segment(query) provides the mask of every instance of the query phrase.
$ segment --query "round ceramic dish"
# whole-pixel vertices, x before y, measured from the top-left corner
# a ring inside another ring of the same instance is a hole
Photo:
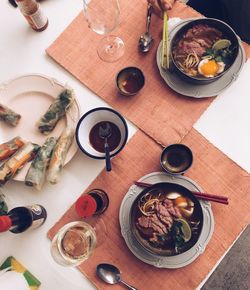
[[[227,71],[224,75],[217,80],[211,83],[207,84],[202,84],[200,85],[191,83],[183,80],[173,71],[164,70],[161,66],[161,51],[162,43],[160,43],[157,50],[156,57],[157,65],[161,76],[170,88],[177,92],[183,95],[196,98],[213,97],[217,95],[223,91],[231,85],[237,78],[245,62],[245,54],[244,49],[240,43],[239,52],[237,57],[233,65]],[[189,20],[184,20],[177,24],[169,33],[169,38],[172,39],[173,35],[184,25],[188,23],[194,19],[187,19]]]
[[[233,64],[238,55],[239,45],[239,40],[237,36],[230,26],[224,22],[220,20],[212,18],[200,18],[187,22],[189,23],[183,24],[176,32],[176,29],[172,33],[169,46],[170,48],[170,52],[172,63],[175,68],[176,73],[184,80],[191,82],[195,84],[207,84],[212,82],[218,79],[223,76],[226,72]],[[190,76],[181,70],[179,66],[176,62],[173,55],[173,48],[175,44],[179,41],[188,30],[192,28],[197,25],[208,25],[208,26],[219,30],[223,34],[223,38],[229,39],[231,42],[231,47],[234,47],[233,55],[231,61],[230,65],[225,67],[224,71],[217,75],[209,78],[200,75],[196,77],[194,76]]]
[[[159,268],[181,268],[193,262],[205,249],[213,233],[214,227],[214,219],[210,203],[205,201],[200,201],[203,213],[203,227],[197,243],[192,248],[185,252],[176,256],[164,257],[147,252],[133,237],[131,230],[131,218],[129,214],[133,203],[137,196],[142,192],[143,188],[133,185],[131,185],[121,204],[119,215],[119,220],[121,229],[121,233],[129,249],[137,258],[146,263]],[[202,192],[202,190],[195,182],[188,178],[183,176],[175,176],[169,175],[163,172],[154,172],[143,177],[138,181],[150,183],[169,182],[181,185],[192,191],[198,191]]]
[[[107,121],[115,124],[119,128],[121,135],[120,143],[114,150],[110,152],[110,158],[116,155],[123,149],[126,144],[128,137],[128,129],[127,124],[125,120],[121,114],[114,110],[110,108],[104,107],[97,107],[85,113],[80,119],[77,125],[76,130],[76,140],[79,147],[81,151],[90,157],[96,159],[105,159],[105,154],[98,151],[93,148],[89,140],[89,134],[94,125],[98,123],[103,121]]]
[[[49,135],[45,135],[39,132],[36,124],[39,119],[46,111],[55,98],[68,86],[59,82],[55,79],[47,76],[36,74],[30,75],[23,75],[4,83],[0,84],[0,102],[11,108],[22,116],[19,123],[16,127],[11,127],[1,121],[0,130],[0,144],[6,142],[14,137],[19,136],[28,141],[41,145],[44,143],[47,137],[58,137],[66,126],[76,127],[78,121],[80,116],[80,109],[76,99],[75,101],[67,112],[65,117],[60,120],[53,131]],[[25,177],[31,163],[27,163],[13,179],[20,181],[24,181]],[[69,150],[66,159],[65,164],[71,160],[77,151],[78,147],[75,140]]]
[[[116,81],[117,87],[120,93],[127,96],[132,96],[137,94],[143,87],[145,82],[145,78],[143,73],[139,68],[135,67],[127,67],[123,69],[117,74]]]

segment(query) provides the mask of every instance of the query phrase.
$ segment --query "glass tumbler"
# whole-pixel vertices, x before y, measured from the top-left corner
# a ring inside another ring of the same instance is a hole
[[[51,254],[54,260],[59,264],[63,266],[71,266],[73,267],[79,265],[90,257],[97,245],[97,239],[98,241],[98,246],[102,237],[105,232],[105,226],[102,220],[98,220],[93,226],[83,221],[79,221],[71,222],[63,226],[54,237],[52,241],[51,248]]]

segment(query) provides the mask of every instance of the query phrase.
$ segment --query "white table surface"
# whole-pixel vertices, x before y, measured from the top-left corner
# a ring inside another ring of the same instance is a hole
[[[42,191],[38,193],[18,182],[12,181],[7,184],[3,190],[8,199],[10,207],[37,203],[44,205],[48,213],[47,221],[42,227],[36,230],[17,235],[8,232],[0,234],[0,264],[7,256],[12,255],[22,262],[42,283],[40,290],[52,290],[56,289],[65,290],[72,289],[76,290],[81,289],[90,290],[94,288],[78,270],[64,267],[57,265],[50,256],[50,242],[46,236],[47,232],[98,174],[104,168],[104,162],[91,159],[78,151],[76,155],[64,169],[61,181],[55,186],[45,185]],[[45,50],[67,26],[82,9],[82,0],[71,1],[67,0],[47,0],[42,2],[42,7],[49,19],[49,27],[41,33],[35,32],[30,28],[18,10],[10,6],[6,0],[1,0],[0,5],[0,83],[19,75],[37,73],[50,76],[68,84],[74,88],[83,113],[94,107],[107,105],[46,55]],[[197,128],[203,135],[215,142],[219,137],[221,150],[235,145],[237,140],[231,140],[217,132],[213,133],[209,124],[215,124],[220,119],[220,126],[223,131],[223,117],[225,110],[221,109],[225,104],[233,109],[233,101],[229,105],[226,96],[222,96],[217,109],[216,105],[199,120]],[[250,108],[250,98],[237,109]],[[136,128],[129,124],[130,138],[135,132]],[[235,122],[243,116],[234,116]],[[246,152],[243,151],[240,153],[242,158]]]

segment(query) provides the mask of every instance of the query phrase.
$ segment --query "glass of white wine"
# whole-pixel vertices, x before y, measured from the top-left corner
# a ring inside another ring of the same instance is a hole
[[[103,220],[98,220],[98,222],[93,225],[87,223],[82,221],[77,221],[71,222],[63,226],[54,237],[52,241],[51,248],[51,254],[54,260],[59,264],[63,266],[70,266],[74,267],[82,263],[89,258],[92,254],[95,248],[99,245],[101,240],[104,241],[100,235],[104,236],[105,230],[105,226]]]
[[[118,60],[123,56],[125,49],[124,43],[121,38],[109,34],[118,26],[120,18],[120,9],[118,0],[83,0],[83,13],[86,20],[90,28],[95,32],[101,35],[107,35],[101,39],[97,48],[97,52],[99,56],[103,61],[108,62],[114,62]]]

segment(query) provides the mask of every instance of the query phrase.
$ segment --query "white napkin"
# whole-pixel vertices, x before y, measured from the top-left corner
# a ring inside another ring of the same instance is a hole
[[[250,58],[245,64],[236,81],[227,89],[216,98],[194,126],[199,132],[231,159],[248,172],[250,173],[250,115],[250,107]]]
[[[0,275],[0,289],[7,290],[28,290],[30,289],[28,284],[26,280],[23,275],[14,271],[2,272],[1,270]]]

